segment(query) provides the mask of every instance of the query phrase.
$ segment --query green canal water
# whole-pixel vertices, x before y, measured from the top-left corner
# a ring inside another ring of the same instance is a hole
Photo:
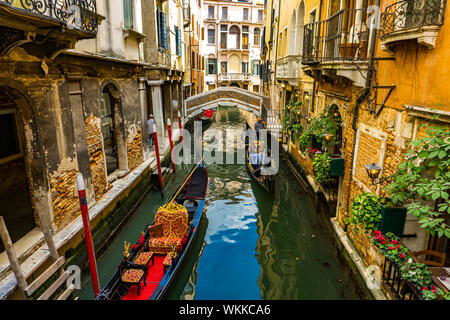
[[[337,257],[331,241],[308,194],[295,179],[289,170],[282,162],[274,190],[270,195],[251,179],[244,164],[208,164],[209,184],[206,206],[206,214],[200,225],[199,233],[188,258],[167,295],[168,299],[358,299]],[[136,241],[146,225],[153,220],[156,211],[174,191],[175,186],[179,185],[191,166],[183,164],[177,167],[177,173],[171,184],[166,187],[166,198],[155,192],[150,193],[102,255],[97,260],[101,287],[105,284],[117,269],[118,264],[122,257],[124,241]],[[217,113],[216,121],[203,133],[206,138],[213,129],[224,130],[228,128],[245,129],[245,115],[236,108],[221,108]],[[80,299],[94,299],[90,277],[86,276],[82,281],[82,288],[78,294]]]

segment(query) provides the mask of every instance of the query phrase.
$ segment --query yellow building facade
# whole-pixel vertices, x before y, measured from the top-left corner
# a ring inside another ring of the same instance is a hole
[[[291,125],[286,128],[283,140],[286,148],[301,168],[313,190],[327,201],[333,216],[330,221],[341,240],[345,238],[364,264],[362,268],[371,266],[384,267],[385,260],[364,232],[357,233],[348,223],[353,201],[358,194],[369,193],[379,196],[389,196],[385,189],[390,181],[384,178],[393,175],[404,160],[410,142],[425,134],[422,124],[444,126],[449,138],[450,106],[450,84],[445,81],[448,67],[445,62],[450,52],[450,13],[445,1],[430,2],[425,5],[417,0],[397,1],[368,1],[268,0],[266,4],[265,47],[263,51],[264,67],[264,91],[271,96],[273,113],[280,123],[287,116]],[[314,147],[342,161],[343,171],[328,184],[319,183],[312,159],[307,150],[302,151],[299,142],[300,133],[295,134],[293,125],[300,125],[302,133],[324,112],[335,115],[341,125],[335,133],[332,147],[321,145]],[[402,243],[412,252],[430,250],[444,257],[438,262],[449,266],[448,238],[432,234],[420,226],[419,219],[408,213],[400,237]],[[380,180],[371,181],[365,167],[373,163],[381,169]],[[379,291],[373,290],[374,297],[397,298],[384,283]],[[444,223],[449,224],[448,214],[443,214]]]

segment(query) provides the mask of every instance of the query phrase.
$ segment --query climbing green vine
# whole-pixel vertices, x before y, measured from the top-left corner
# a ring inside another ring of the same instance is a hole
[[[407,209],[408,214],[411,214],[418,218],[422,228],[428,230],[432,235],[436,234],[440,237],[444,236],[450,239],[450,226],[445,222],[450,212],[450,201],[449,197],[450,183],[450,131],[446,128],[425,125],[425,135],[409,143],[410,148],[406,153],[406,160],[400,164],[395,174],[391,176],[392,182],[384,188],[391,196],[393,202],[403,204]]]

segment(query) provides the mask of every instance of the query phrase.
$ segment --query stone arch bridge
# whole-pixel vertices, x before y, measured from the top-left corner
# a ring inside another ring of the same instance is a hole
[[[198,114],[205,110],[221,106],[233,106],[252,113],[256,116],[267,120],[267,111],[270,110],[270,98],[260,94],[236,87],[220,87],[188,98],[184,102],[184,113],[187,120],[193,119]]]

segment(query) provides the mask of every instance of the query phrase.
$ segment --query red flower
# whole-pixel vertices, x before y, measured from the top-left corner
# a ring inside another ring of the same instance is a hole
[[[394,250],[394,247],[393,246],[389,246],[390,251],[391,250]]]
[[[433,291],[432,289],[433,293],[436,293],[437,289],[437,287],[435,286],[433,286]]]
[[[428,290],[428,288],[424,286],[422,287],[422,291],[427,290]]]
[[[392,240],[392,243],[397,245],[398,243],[398,241],[396,240]]]
[[[386,245],[386,241],[382,241],[383,246],[385,243]]]
[[[405,255],[403,253],[400,253],[400,258],[403,258],[401,259],[405,258]]]
[[[399,251],[400,250],[400,246],[398,245],[396,245],[396,247]]]
[[[381,235],[381,231],[377,230],[376,230],[372,233],[376,236]]]

